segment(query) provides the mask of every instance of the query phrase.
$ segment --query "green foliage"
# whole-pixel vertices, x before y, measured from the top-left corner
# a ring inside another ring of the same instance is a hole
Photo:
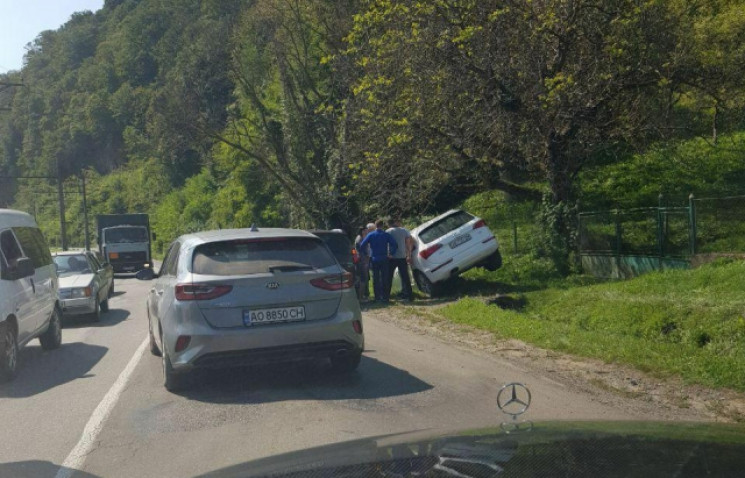
[[[616,163],[587,170],[581,177],[582,199],[582,209],[589,210],[623,207],[649,207],[658,205],[658,195],[663,194],[663,205],[686,206],[689,193],[699,197],[719,197],[745,194],[745,162],[741,159],[745,153],[745,132],[720,136],[716,145],[702,138],[698,138],[671,144],[660,144],[641,154],[636,154]]]
[[[401,215],[415,217],[442,211],[475,192],[500,190],[510,194],[510,200],[471,199],[467,206],[486,218],[502,240],[519,231],[518,251],[533,248],[554,259],[564,272],[572,243],[569,205],[580,195],[584,208],[613,201],[649,205],[661,189],[673,202],[688,194],[728,193],[743,183],[745,174],[738,164],[741,135],[728,133],[742,128],[745,24],[742,0],[669,1],[581,0],[577,2],[461,1],[258,0],[254,1],[131,0],[106,2],[101,11],[76,14],[59,30],[43,32],[31,43],[23,71],[2,77],[28,86],[0,91],[0,142],[0,174],[62,176],[68,188],[79,188],[75,178],[85,171],[90,181],[90,213],[170,210],[158,214],[167,240],[181,228],[242,226],[251,222],[346,228],[376,216]],[[51,181],[3,183],[0,202],[35,212],[48,234],[54,235],[56,215]],[[82,227],[80,199],[71,191],[67,217],[72,241],[80,244]],[[709,152],[702,141],[676,142],[695,134],[706,134],[716,146]],[[708,244],[723,243],[731,229],[714,227]],[[646,154],[630,157],[623,154],[633,148],[645,149],[661,139],[667,141]],[[580,189],[574,181],[588,165],[606,165],[583,174]],[[206,203],[199,208],[185,192],[197,194]],[[551,193],[549,204],[536,206],[545,190]],[[643,223],[634,234],[644,240]]]
[[[712,386],[745,390],[745,299],[740,288],[745,267],[744,261],[720,261],[694,270],[655,272],[629,281],[570,287],[553,287],[524,294],[525,307],[519,311],[504,310],[476,299],[465,299],[443,309],[441,313],[450,320],[488,330],[503,338],[517,338],[543,347],[613,362],[625,363],[653,373],[679,375],[687,381]]]

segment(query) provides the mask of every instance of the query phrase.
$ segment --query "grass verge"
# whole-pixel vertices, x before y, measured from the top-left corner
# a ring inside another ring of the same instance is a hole
[[[645,371],[661,375],[674,374],[683,378],[686,382],[745,391],[745,261],[723,260],[692,270],[654,272],[629,281],[588,284],[581,280],[560,284],[553,281],[546,288],[526,291],[520,295],[522,309],[507,310],[479,299],[465,298],[437,311],[451,321],[490,331],[502,338],[515,338],[544,348],[631,365]]]

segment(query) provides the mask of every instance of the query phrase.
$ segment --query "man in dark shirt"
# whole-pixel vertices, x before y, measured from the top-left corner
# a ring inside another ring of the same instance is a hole
[[[379,219],[376,223],[376,230],[368,234],[360,243],[360,247],[365,248],[369,243],[371,254],[371,268],[373,272],[373,282],[375,297],[375,301],[388,302],[389,289],[387,284],[389,263],[389,257],[396,253],[397,249],[397,244],[393,237],[383,229],[385,222]]]

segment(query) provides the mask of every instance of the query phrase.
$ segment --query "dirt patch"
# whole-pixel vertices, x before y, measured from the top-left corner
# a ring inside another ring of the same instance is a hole
[[[419,305],[393,305],[383,308],[367,308],[364,314],[419,334],[429,335],[445,342],[508,360],[531,372],[574,387],[586,393],[593,394],[598,400],[661,420],[745,421],[745,394],[726,389],[711,389],[701,386],[685,384],[680,378],[655,376],[628,366],[573,356],[536,347],[518,340],[504,340],[496,338],[493,334],[470,326],[452,323],[436,312],[444,303]]]

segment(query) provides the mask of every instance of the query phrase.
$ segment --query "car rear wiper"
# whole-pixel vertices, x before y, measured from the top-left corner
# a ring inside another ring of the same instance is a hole
[[[273,266],[269,267],[269,271],[273,273],[278,271],[281,272],[306,271],[315,269],[311,266],[303,265],[287,265],[281,266]]]

